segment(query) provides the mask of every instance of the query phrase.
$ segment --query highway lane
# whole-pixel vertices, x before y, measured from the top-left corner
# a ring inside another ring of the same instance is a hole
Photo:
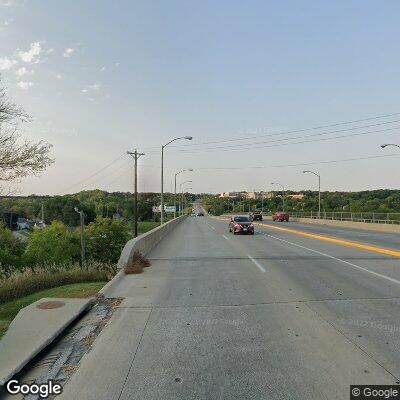
[[[66,388],[63,399],[245,399],[349,399],[349,384],[359,383],[390,384],[398,381],[400,374],[400,347],[398,313],[400,298],[400,268],[398,259],[279,232],[260,230],[253,236],[235,236],[227,232],[227,223],[213,218],[196,217],[187,219],[150,253],[153,266],[140,275],[127,277],[111,296],[125,299]],[[375,275],[344,262],[381,274]],[[87,390],[84,383],[91,381]]]
[[[357,229],[349,228],[331,227],[333,226],[311,224],[289,221],[289,223],[282,223],[264,220],[261,223],[265,225],[279,226],[302,230],[306,232],[331,236],[334,236],[349,240],[362,242],[384,247],[392,248],[400,250],[400,235],[395,233],[388,233],[369,231]]]

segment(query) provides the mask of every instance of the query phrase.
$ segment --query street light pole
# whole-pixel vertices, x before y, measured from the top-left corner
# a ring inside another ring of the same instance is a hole
[[[164,173],[163,169],[164,167],[164,148],[173,142],[177,140],[183,139],[188,140],[192,140],[192,136],[185,136],[183,137],[178,137],[173,139],[164,145],[161,146],[161,211],[160,224],[162,225],[164,222],[164,194],[163,179]]]
[[[313,171],[308,170],[304,170],[303,173],[309,173],[313,174],[318,177],[318,184],[319,198],[318,215],[318,219],[320,219],[321,211],[321,179],[320,174],[317,173]]]
[[[84,266],[85,262],[85,246],[84,227],[84,214],[83,210],[81,210],[79,211],[77,207],[74,207],[74,211],[78,213],[80,216],[80,228],[81,248],[81,265]]]
[[[180,193],[179,210],[179,215],[182,215],[183,203],[182,184],[183,185],[187,183],[192,183],[192,180],[188,180],[183,182],[180,184]]]
[[[144,153],[138,153],[136,148],[135,150],[136,151],[132,152],[127,151],[127,154],[131,155],[134,159],[134,237],[138,237],[138,200],[137,179],[137,161],[140,156],[145,155]]]
[[[283,185],[280,183],[275,182],[271,182],[272,185],[279,185],[282,189],[282,198],[283,208],[282,210],[284,213],[285,209],[285,190],[284,185]]]
[[[183,172],[188,171],[192,172],[194,170],[192,169],[184,169],[180,171],[176,173],[175,172],[174,187],[174,218],[176,218],[176,191],[177,179],[177,175],[178,175]]]

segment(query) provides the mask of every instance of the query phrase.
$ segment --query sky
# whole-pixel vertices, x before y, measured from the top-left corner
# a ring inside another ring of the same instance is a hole
[[[173,190],[174,174],[183,169],[194,169],[178,175],[178,190],[182,181],[193,180],[184,186],[197,193],[243,190],[251,191],[279,189],[270,182],[279,182],[290,190],[317,189],[316,177],[301,171],[310,169],[320,174],[322,190],[354,191],[381,188],[400,188],[400,148],[380,148],[381,143],[400,143],[400,25],[398,21],[400,2],[395,1],[253,1],[222,0],[218,1],[171,1],[0,0],[0,75],[10,97],[34,118],[19,128],[24,138],[49,141],[53,146],[51,154],[56,161],[44,174],[12,183],[17,194],[62,194],[97,188],[109,191],[133,191],[133,163],[126,151],[136,149],[146,154],[139,159],[139,191],[160,191],[160,146],[177,137],[192,135],[193,141],[179,140],[165,148],[165,191]]]

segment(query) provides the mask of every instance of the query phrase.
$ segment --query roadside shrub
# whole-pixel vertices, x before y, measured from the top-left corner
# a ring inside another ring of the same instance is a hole
[[[7,276],[12,273],[13,270],[17,268],[21,268],[22,262],[21,258],[25,250],[25,245],[22,241],[15,237],[10,230],[0,223],[0,278],[3,276]]]
[[[87,254],[90,259],[107,263],[117,263],[124,246],[130,238],[129,229],[128,225],[121,221],[116,221],[109,218],[101,217],[97,217],[95,221],[89,224],[86,229],[86,238]]]
[[[135,274],[142,273],[144,268],[151,266],[151,262],[144,256],[139,252],[137,251],[136,250],[130,259],[128,265],[126,265],[124,269],[126,275],[127,274]]]
[[[82,268],[79,264],[67,265],[61,267],[54,265],[47,265],[44,267],[38,267],[33,270],[26,270],[22,272],[15,272],[10,276],[0,280],[0,304],[6,302],[43,290],[55,287],[74,283],[108,281],[116,274],[116,266],[104,263],[92,262]]]
[[[30,236],[26,252],[24,255],[24,260],[27,264],[32,266],[41,265],[43,266],[53,264],[64,265],[79,260],[80,254],[80,245],[79,232],[75,231],[70,231],[62,222],[54,221],[50,226],[44,229],[34,231]]]

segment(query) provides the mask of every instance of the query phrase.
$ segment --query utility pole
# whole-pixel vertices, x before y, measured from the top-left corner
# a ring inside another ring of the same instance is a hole
[[[137,208],[138,203],[137,182],[137,161],[140,156],[145,155],[144,153],[138,153],[136,148],[134,152],[129,152],[128,150],[127,154],[131,155],[134,159],[134,237],[138,237],[138,206]]]
[[[321,178],[320,174],[314,171],[306,170],[302,172],[305,173],[309,173],[313,174],[318,177],[318,219],[322,218],[321,217]]]
[[[44,224],[44,204],[42,200],[41,207],[41,219]]]
[[[80,210],[80,212],[76,206],[74,209],[80,216],[80,227],[81,247],[81,265],[84,266],[85,262],[85,245],[84,226],[84,214],[83,210]]]

